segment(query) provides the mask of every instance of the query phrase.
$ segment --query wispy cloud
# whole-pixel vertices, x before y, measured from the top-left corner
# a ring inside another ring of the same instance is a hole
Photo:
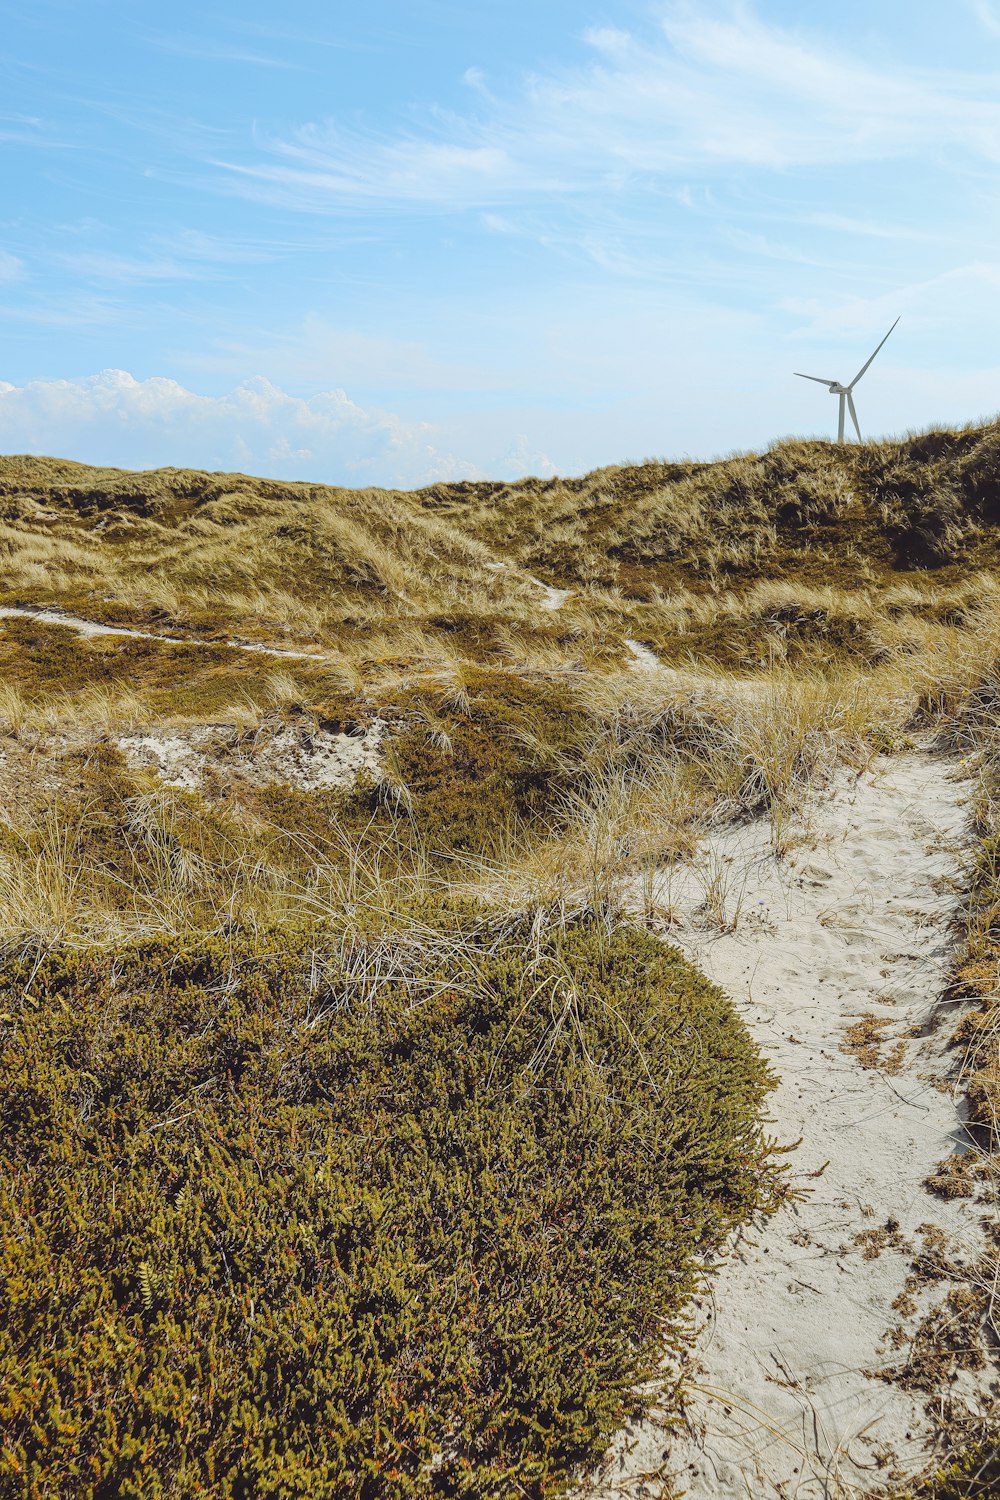
[[[24,264],[17,256],[0,249],[0,283],[11,282],[20,280],[24,274]]]
[[[650,175],[744,167],[776,170],[951,152],[991,163],[1000,162],[1000,96],[994,76],[873,66],[807,32],[770,25],[741,4],[711,16],[702,6],[678,5],[642,36],[605,26],[585,34],[596,57],[581,69],[528,77],[514,98],[482,97],[475,114],[429,112],[422,129],[395,136],[357,133],[331,122],[307,124],[284,138],[261,138],[255,156],[216,161],[245,194],[307,209],[332,209],[371,204],[486,209],[544,193],[610,192]]]
[[[121,320],[123,313],[118,303],[106,296],[81,296],[75,293],[61,292],[49,295],[42,301],[38,296],[18,302],[0,303],[0,320],[52,329],[85,329],[113,324]]]
[[[276,240],[226,238],[191,229],[174,229],[169,237],[169,247],[173,254],[182,259],[209,265],[218,264],[250,264],[267,262],[288,245]],[[166,248],[166,242],[161,238],[155,237],[150,240],[151,245]]]
[[[274,52],[253,51],[236,44],[202,38],[158,34],[147,37],[148,44],[164,52],[200,61],[241,65],[288,71],[305,71],[304,65]]]
[[[863,220],[848,215],[836,213],[815,213],[808,216],[808,222],[816,227],[840,233],[871,239],[917,243],[941,242],[944,236],[910,226],[878,223],[870,219]]]
[[[185,368],[229,372],[265,369],[274,379],[301,387],[311,387],[335,379],[351,388],[379,386],[383,389],[433,391],[495,390],[507,384],[524,384],[522,371],[500,372],[492,362],[487,369],[468,363],[450,363],[431,354],[426,347],[414,341],[385,337],[335,325],[314,313],[279,332],[250,329],[241,336],[218,341],[211,349],[181,355]]]
[[[634,41],[631,33],[623,29],[609,26],[587,28],[584,33],[585,42],[598,51],[613,57],[622,57],[632,52],[634,48]]]
[[[129,255],[93,242],[108,238],[103,225],[88,222],[74,227],[79,245],[48,253],[46,259],[49,264],[70,272],[79,279],[122,288],[169,282],[194,282],[220,280],[234,267],[260,264],[272,260],[283,252],[280,245],[242,239],[229,240],[190,229],[176,229],[168,236],[150,236]]]
[[[53,263],[71,271],[84,278],[119,285],[126,283],[138,284],[177,280],[200,280],[208,278],[211,274],[206,267],[174,258],[152,259],[98,251],[82,251],[77,253],[58,254],[52,257]]]
[[[994,36],[1000,36],[1000,14],[996,5],[989,0],[971,0],[971,8],[974,15],[985,29]]]
[[[306,46],[310,49],[322,48],[360,53],[374,53],[380,49],[377,39],[364,40],[357,37],[350,38],[324,30],[315,25],[307,27],[263,22],[242,17],[238,18],[228,17],[228,22],[235,33],[253,37],[271,43]]]
[[[489,205],[511,200],[522,180],[521,168],[502,145],[412,139],[387,142],[368,141],[331,126],[306,126],[292,139],[263,141],[266,159],[251,164],[219,159],[213,164],[228,173],[247,196],[301,209],[327,211],[340,204],[387,203],[450,206]]]
[[[812,298],[789,298],[783,306],[804,321],[796,337],[803,338],[822,335],[840,340],[857,332],[867,332],[902,315],[905,319],[904,337],[926,329],[958,335],[960,330],[981,327],[991,352],[994,346],[993,318],[983,321],[983,309],[995,307],[1000,296],[1000,262],[977,261],[870,296],[828,299]]]
[[[0,144],[56,150],[79,149],[80,142],[72,139],[65,131],[52,122],[33,115],[0,112]]]

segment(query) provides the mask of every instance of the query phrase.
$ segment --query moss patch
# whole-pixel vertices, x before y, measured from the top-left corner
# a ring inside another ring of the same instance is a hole
[[[595,723],[566,690],[497,673],[471,672],[467,677],[468,707],[464,712],[444,709],[434,716],[448,743],[436,743],[421,722],[394,736],[389,750],[392,773],[410,794],[413,821],[428,849],[474,851],[494,848],[498,839],[527,827],[539,836],[546,822],[555,818],[566,792],[583,774],[587,743],[596,735]],[[424,699],[408,693],[400,702],[401,714],[421,717]]]

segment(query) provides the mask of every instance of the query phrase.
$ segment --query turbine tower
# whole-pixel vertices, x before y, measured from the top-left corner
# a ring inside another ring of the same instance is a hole
[[[888,332],[873,353],[848,385],[844,385],[837,381],[795,372],[798,377],[812,380],[826,385],[831,393],[839,396],[838,443],[842,444],[845,439],[845,407],[849,408],[859,443],[862,439],[852,393],[854,388],[866,372],[896,326],[899,321],[898,317]]]

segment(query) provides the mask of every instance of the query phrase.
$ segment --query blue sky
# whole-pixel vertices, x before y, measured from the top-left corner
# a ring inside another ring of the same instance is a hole
[[[6,0],[0,75],[0,451],[46,453],[132,467],[173,463],[353,484],[418,484],[444,477],[570,472],[646,456],[711,456],[794,433],[831,433],[835,400],[791,371],[850,377],[898,314],[902,321],[856,395],[863,428],[874,435],[995,414],[1000,401],[1000,0],[867,0],[810,8],[785,0],[685,3],[369,0],[367,7],[273,0],[176,0],[168,9],[138,0]]]

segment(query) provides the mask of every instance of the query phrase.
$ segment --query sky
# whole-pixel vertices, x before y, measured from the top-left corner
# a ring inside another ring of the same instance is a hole
[[[444,479],[571,473],[649,457],[708,458],[794,435],[834,435],[837,400],[793,371],[849,380],[898,315],[900,323],[855,394],[863,432],[872,436],[993,417],[1000,402],[1000,0],[844,0],[820,7],[783,0],[504,0],[369,0],[366,5],[264,0],[4,0],[0,74],[0,452],[34,452],[135,469],[170,464],[350,485],[421,485]]]

